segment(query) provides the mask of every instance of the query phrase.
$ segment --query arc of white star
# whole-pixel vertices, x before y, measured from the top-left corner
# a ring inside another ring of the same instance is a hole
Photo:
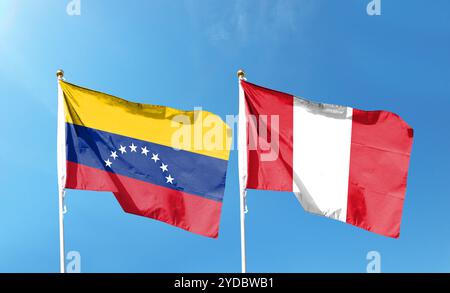
[[[126,149],[126,147],[121,145],[120,146],[119,151],[123,154],[127,152]]]
[[[137,146],[136,145],[135,146],[133,142],[129,147],[130,147],[132,153],[133,152],[138,152],[136,150]]]
[[[146,157],[149,151],[146,146],[140,149],[142,149],[141,155],[142,154],[144,154]]]
[[[174,177],[173,179],[169,173],[169,176],[165,177],[167,181],[165,182],[168,183],[173,184]]]
[[[110,157],[111,157],[115,160],[118,158],[117,151],[111,151],[111,153]]]
[[[158,156],[158,154],[156,154],[152,153],[152,158],[150,159],[154,160],[155,164],[158,160],[160,160]]]
[[[112,162],[108,159],[105,161],[106,167],[111,167],[112,166]]]
[[[161,170],[162,168],[162,172],[163,172],[167,171],[168,173],[168,165],[163,163],[162,164],[160,167]]]

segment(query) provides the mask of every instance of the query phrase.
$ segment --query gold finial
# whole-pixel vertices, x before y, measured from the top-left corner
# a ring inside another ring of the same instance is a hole
[[[64,71],[62,69],[58,69],[60,70],[57,70],[56,75],[58,79],[62,79],[64,76]]]
[[[237,75],[239,79],[243,79],[245,77],[245,73],[244,70],[240,69],[237,71]]]

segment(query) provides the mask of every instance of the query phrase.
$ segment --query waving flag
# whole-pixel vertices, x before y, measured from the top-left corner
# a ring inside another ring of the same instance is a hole
[[[218,237],[218,233],[230,145],[229,129],[219,117],[204,111],[182,111],[167,107],[134,103],[102,93],[86,89],[60,80],[60,100],[64,103],[63,125],[66,138],[61,153],[65,153],[65,188],[113,192],[119,203],[126,212],[151,218],[179,227],[188,231],[214,238]]]
[[[399,237],[402,212],[406,188],[408,168],[413,138],[413,130],[396,114],[385,111],[365,111],[340,106],[316,103],[287,94],[258,86],[241,79],[240,98],[240,116],[245,117],[247,122],[240,122],[239,136],[241,188],[286,191],[294,192],[305,210],[357,226],[370,231],[395,238]]]

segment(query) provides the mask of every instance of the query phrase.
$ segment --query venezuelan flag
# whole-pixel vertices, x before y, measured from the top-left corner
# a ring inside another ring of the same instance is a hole
[[[64,106],[66,167],[65,188],[75,189],[113,192],[117,200],[126,212],[155,219],[192,232],[214,238],[218,237],[219,225],[231,139],[231,129],[217,116],[205,111],[183,111],[167,107],[130,102],[110,95],[87,89],[60,80],[59,84]]]

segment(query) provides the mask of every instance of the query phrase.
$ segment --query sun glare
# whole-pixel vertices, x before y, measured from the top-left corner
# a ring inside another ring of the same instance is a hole
[[[7,30],[12,26],[16,9],[18,2],[17,0],[4,0],[0,1],[0,32]]]

